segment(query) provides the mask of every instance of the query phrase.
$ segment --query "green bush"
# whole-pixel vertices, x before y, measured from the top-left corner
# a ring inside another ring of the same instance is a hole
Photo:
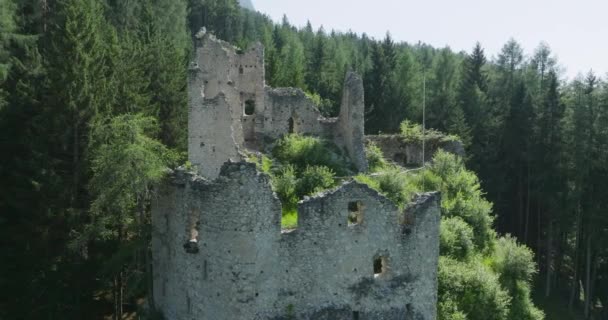
[[[273,176],[272,181],[272,186],[277,195],[281,201],[283,206],[283,211],[294,211],[297,205],[298,199],[296,192],[296,186],[297,180],[294,167],[289,164],[281,169],[278,173]]]
[[[401,134],[406,141],[411,142],[421,142],[422,140],[423,134],[421,125],[411,122],[408,120],[404,120],[400,125],[400,130]]]
[[[498,320],[517,319],[515,318],[508,318],[510,299],[508,292],[501,287],[498,277],[492,270],[476,260],[468,262],[461,262],[448,257],[440,257],[439,262],[438,282],[439,282],[438,298],[448,316],[454,311],[461,317],[464,314],[468,320]],[[445,320],[452,320],[444,314],[440,314],[438,319]]]
[[[530,291],[529,284],[523,281],[517,281],[514,288],[511,290],[512,301],[510,306],[508,319],[529,320],[543,320],[545,316],[544,312],[535,307],[530,297]]]
[[[450,299],[446,299],[445,301],[438,301],[438,308],[437,315],[439,320],[467,320],[466,316],[463,312],[458,309],[458,305]]]
[[[368,143],[365,149],[366,156],[370,172],[377,172],[382,170],[386,168],[387,162],[384,157],[382,150],[376,145],[372,143]]]
[[[370,175],[361,174],[355,177],[356,181],[367,184],[370,187],[383,194],[401,208],[404,208],[406,204],[410,202],[414,193],[418,191],[418,188],[414,180],[411,175],[405,172],[399,167],[392,167],[388,166],[386,170],[378,174]]]
[[[438,177],[438,181],[437,190],[441,191],[442,195],[442,215],[448,217],[460,217],[473,228],[474,234],[474,242],[477,247],[485,251],[491,250],[495,237],[495,232],[492,228],[493,221],[492,210],[492,204],[484,198],[477,176],[472,172],[466,169],[461,159],[454,155],[440,150],[435,156],[429,169],[432,174]]]
[[[515,287],[516,281],[522,281],[527,282],[531,281],[533,276],[536,272],[536,268],[532,251],[528,247],[517,244],[516,239],[508,235],[498,239],[494,251],[492,268],[500,275],[501,282],[505,287],[510,288]]]
[[[296,134],[292,134],[284,137],[278,141],[273,150],[274,157],[283,164],[291,164],[295,166],[298,171],[304,171],[307,166],[325,166],[329,168],[338,175],[347,175],[349,172],[350,163],[349,159],[343,156],[337,147],[329,142],[316,137],[302,136]]]
[[[441,132],[431,128],[426,128],[423,135],[422,125],[414,123],[408,120],[404,120],[400,125],[400,131],[401,135],[406,141],[411,142],[416,142],[421,143],[424,136],[426,142],[437,142],[458,141],[462,141],[459,137],[455,135],[447,135]]]
[[[296,193],[299,198],[304,196],[313,194],[329,188],[335,185],[334,180],[335,175],[332,170],[324,166],[309,166],[302,172],[301,177],[297,180]]]
[[[405,205],[411,199],[411,195],[407,191],[407,178],[402,170],[396,169],[390,169],[376,177],[381,192],[394,202],[400,206]]]
[[[474,253],[475,249],[473,242],[473,229],[465,221],[458,217],[443,217],[441,222],[440,239],[440,251],[441,255],[451,257],[460,260],[466,260]]]

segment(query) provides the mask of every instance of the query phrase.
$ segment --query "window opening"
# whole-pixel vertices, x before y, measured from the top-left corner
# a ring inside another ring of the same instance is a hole
[[[293,117],[290,117],[288,121],[288,133],[291,134],[295,133],[294,130],[294,121]]]
[[[353,311],[353,320],[357,320],[361,319],[359,317],[359,311]]]
[[[194,217],[195,212],[193,210],[192,215],[191,219],[196,220],[191,222],[189,230],[189,236],[188,240],[183,246],[186,252],[191,254],[195,254],[199,252],[198,241],[200,223],[197,218]]]
[[[351,226],[357,225],[362,223],[363,217],[363,205],[361,201],[357,201],[353,202],[349,202],[348,207],[349,214],[348,215],[348,225]]]
[[[243,65],[239,66],[239,74],[243,74],[244,72],[243,66],[241,66]]]
[[[255,101],[250,99],[245,101],[245,105],[244,109],[245,115],[254,115],[255,113]]]
[[[382,256],[377,256],[379,257],[374,258],[373,265],[374,273],[374,277],[376,278],[382,276],[386,271],[387,266],[386,265],[386,258]]]

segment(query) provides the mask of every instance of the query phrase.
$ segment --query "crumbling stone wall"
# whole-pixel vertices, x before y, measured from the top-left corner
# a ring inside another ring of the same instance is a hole
[[[269,111],[268,124],[264,133],[266,137],[272,139],[279,139],[284,135],[290,133],[307,134],[332,138],[335,130],[337,119],[328,119],[322,116],[312,100],[309,99],[301,89],[291,88],[280,88],[274,89],[268,87],[266,93],[267,110]]]
[[[364,147],[364,95],[363,82],[360,76],[352,72],[347,72],[345,80],[341,105],[338,129],[338,139],[342,139],[345,147],[351,159],[359,171],[367,171],[367,164]]]
[[[155,306],[169,319],[422,319],[436,319],[436,278],[439,248],[439,197],[437,193],[421,194],[406,211],[400,211],[391,201],[365,185],[350,181],[331,191],[303,201],[298,206],[298,229],[282,232],[280,227],[281,205],[271,189],[267,176],[257,171],[252,163],[227,163],[222,167],[218,180],[210,181],[178,169],[163,187],[153,205],[153,232],[154,296]]]
[[[415,141],[406,141],[401,135],[371,135],[365,137],[365,143],[373,143],[381,149],[386,159],[390,160],[405,167],[421,166],[423,161],[422,154],[422,143]],[[431,161],[433,156],[441,149],[459,156],[464,157],[465,151],[461,142],[456,140],[447,140],[442,137],[433,137],[425,141],[425,148],[424,157],[425,161]]]
[[[196,57],[190,68],[189,89],[189,162],[198,167],[203,177],[216,178],[223,163],[230,160],[236,161],[244,159],[242,154],[244,150],[260,151],[268,141],[273,141],[289,133],[295,133],[322,136],[335,141],[337,145],[344,148],[360,171],[365,171],[367,167],[363,150],[363,87],[361,79],[353,73],[348,73],[346,77],[341,112],[339,118],[326,118],[321,115],[318,109],[302,90],[293,88],[281,88],[275,89],[265,86],[264,61],[264,49],[259,43],[244,51],[238,49],[201,30],[196,41]]]

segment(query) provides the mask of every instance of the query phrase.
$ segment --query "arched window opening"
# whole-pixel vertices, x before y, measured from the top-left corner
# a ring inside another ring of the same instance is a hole
[[[288,121],[288,133],[291,134],[295,133],[295,125],[293,117],[290,117]]]

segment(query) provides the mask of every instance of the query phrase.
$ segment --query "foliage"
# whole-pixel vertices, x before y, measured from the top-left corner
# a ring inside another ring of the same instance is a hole
[[[526,283],[532,281],[532,276],[536,273],[536,269],[532,252],[529,248],[517,244],[516,240],[510,236],[508,236],[498,239],[496,244],[492,268],[500,275],[500,282],[508,288],[513,288],[515,283],[519,281]]]
[[[289,163],[294,165],[298,171],[303,171],[308,166],[325,166],[329,168],[338,175],[345,175],[350,171],[348,159],[339,153],[337,147],[329,142],[316,137],[304,136],[293,134],[285,136],[276,143],[272,153],[277,160],[283,163]]]
[[[494,219],[492,215],[492,204],[484,198],[477,176],[473,173],[465,169],[462,160],[449,153],[440,151],[435,156],[429,170],[434,175],[439,178],[440,183],[437,189],[442,192],[442,212],[444,217],[459,217],[466,222],[473,228],[474,234],[473,240],[475,245],[482,250],[487,250],[491,248],[495,234],[492,225]]]
[[[458,136],[454,135],[446,135],[434,129],[429,129],[427,128],[423,135],[422,126],[412,122],[408,120],[404,120],[400,125],[400,132],[405,141],[415,143],[421,143],[424,138],[426,142],[436,142],[459,141],[461,140]]]
[[[285,165],[279,172],[273,176],[272,183],[273,188],[282,202],[284,212],[289,211],[294,211],[296,208],[298,197],[296,193],[297,180],[296,173],[294,166],[290,165]]]
[[[442,256],[447,256],[459,260],[467,260],[476,251],[473,241],[473,229],[463,220],[459,217],[448,217],[450,218],[443,217],[441,221],[440,244],[440,252]]]
[[[404,120],[400,125],[400,132],[404,139],[409,142],[421,142],[423,137],[423,134],[421,125],[415,124],[408,120]]]
[[[365,146],[365,150],[366,158],[370,172],[377,172],[382,170],[386,168],[388,164],[384,157],[382,150],[376,145],[370,142]]]
[[[439,286],[438,297],[443,307],[439,309],[446,314],[439,314],[439,319],[451,320],[454,313],[456,318],[466,315],[466,319],[473,320],[503,320],[510,319],[508,315],[510,300],[509,294],[501,287],[498,276],[478,261],[464,262],[457,261],[451,258],[441,256],[439,262],[439,269],[438,278]]]
[[[300,197],[313,194],[329,188],[335,185],[334,178],[334,173],[328,168],[324,166],[309,166],[301,173],[301,177],[298,179],[296,189],[296,194]]]

